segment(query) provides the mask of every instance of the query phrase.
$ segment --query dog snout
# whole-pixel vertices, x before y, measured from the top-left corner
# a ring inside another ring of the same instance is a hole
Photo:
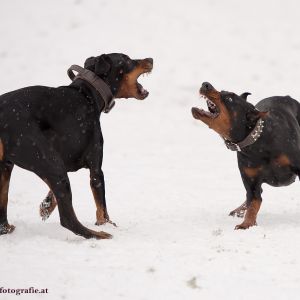
[[[214,90],[214,87],[208,82],[203,82],[203,83],[200,89],[200,92],[205,92],[203,93],[208,92]]]
[[[150,64],[153,65],[153,58],[146,58],[145,61]]]

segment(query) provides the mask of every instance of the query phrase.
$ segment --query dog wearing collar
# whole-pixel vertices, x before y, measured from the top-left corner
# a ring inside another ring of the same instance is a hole
[[[69,85],[56,88],[41,86],[27,87],[4,94],[0,96],[0,235],[10,233],[16,228],[9,224],[7,218],[8,189],[11,173],[15,165],[35,173],[47,184],[50,190],[46,198],[40,205],[40,214],[43,220],[47,219],[53,210],[58,206],[61,225],[76,234],[88,238],[106,239],[111,238],[111,234],[91,230],[83,226],[77,219],[72,204],[72,196],[68,173],[87,167],[90,171],[90,185],[96,205],[96,225],[100,225],[110,221],[106,205],[104,176],[102,170],[103,148],[103,138],[100,125],[100,116],[103,111],[107,113],[112,108],[115,98],[133,98],[142,100],[147,97],[148,93],[137,80],[140,75],[151,72],[153,65],[153,59],[134,60],[123,54],[114,53],[88,58],[85,62],[84,68],[73,66],[69,69],[68,73],[73,82]],[[74,70],[78,72],[77,76],[73,75]]]
[[[200,120],[206,124],[223,138],[227,147],[232,150],[237,152],[238,165],[244,186],[246,190],[246,201],[240,206],[228,214],[232,216],[244,217],[243,222],[235,227],[237,229],[246,229],[252,226],[256,225],[256,218],[262,202],[262,184],[266,183],[272,186],[286,186],[294,182],[300,171],[300,104],[295,100],[288,96],[275,96],[261,100],[255,107],[246,100],[249,93],[245,93],[239,96],[234,93],[225,91],[218,92],[209,82],[204,82],[200,89],[200,95],[207,101],[208,111],[194,107],[192,109],[192,114],[195,119]]]

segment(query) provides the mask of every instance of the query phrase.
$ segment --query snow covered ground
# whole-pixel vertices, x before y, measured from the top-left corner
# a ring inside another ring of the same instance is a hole
[[[133,300],[180,299],[298,299],[300,290],[300,214],[299,183],[283,188],[264,187],[264,201],[258,219],[259,226],[245,231],[233,231],[234,227],[240,220],[228,217],[228,212],[244,201],[245,193],[238,171],[235,153],[228,151],[217,134],[192,118],[190,108],[201,103],[197,91],[203,81],[209,81],[218,89],[225,89],[237,92],[253,92],[250,101],[254,103],[266,96],[288,94],[300,100],[300,34],[299,1],[241,1],[193,0],[177,1],[105,0],[28,1],[2,0],[0,4],[0,68],[1,76],[0,93],[26,86],[39,84],[53,86],[68,84],[67,69],[72,63],[83,64],[85,58],[103,53],[124,52],[135,58],[154,57],[154,73],[141,81],[151,94],[144,102],[132,100],[119,100],[111,113],[101,117],[105,141],[104,171],[106,178],[108,207],[111,218],[119,226],[104,225],[101,229],[113,234],[113,240],[85,240],[60,227],[57,210],[45,224],[39,218],[38,205],[48,190],[43,182],[31,173],[18,168],[14,170],[11,184],[8,220],[17,227],[13,234],[0,237],[0,288],[48,288],[49,293],[44,295],[21,295],[27,299],[128,299]],[[70,175],[73,192],[73,200],[78,219],[94,230],[95,210],[86,169]],[[0,294],[0,299],[14,299],[14,295]]]

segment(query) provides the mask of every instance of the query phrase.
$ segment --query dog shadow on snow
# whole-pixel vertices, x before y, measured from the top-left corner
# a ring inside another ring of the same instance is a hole
[[[61,227],[59,222],[47,223],[31,223],[20,221],[15,221],[16,228],[12,235],[7,235],[8,238],[12,238],[18,240],[22,240],[31,239],[33,240],[37,238],[42,238],[71,243],[78,243],[90,241],[92,240],[95,241],[94,239],[87,240],[80,236],[75,235],[65,229]],[[113,226],[108,225],[104,225],[100,230],[105,230],[109,231],[113,231],[112,228]],[[87,223],[84,225],[88,225],[93,228],[93,223]],[[93,229],[99,230],[98,226]]]

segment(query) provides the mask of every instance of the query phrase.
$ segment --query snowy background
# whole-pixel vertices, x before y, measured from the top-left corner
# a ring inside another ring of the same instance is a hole
[[[112,240],[85,240],[60,227],[57,210],[45,224],[39,219],[38,206],[48,190],[45,184],[33,174],[18,168],[14,170],[11,183],[8,218],[17,227],[13,234],[0,237],[0,286],[7,288],[49,288],[49,295],[21,296],[27,299],[128,299],[132,300],[183,299],[297,299],[300,291],[300,214],[299,183],[283,188],[264,187],[264,201],[258,217],[258,226],[245,231],[233,231],[234,227],[241,220],[227,216],[230,210],[241,204],[246,197],[236,162],[236,154],[227,150],[218,135],[191,117],[190,108],[200,104],[198,89],[203,81],[209,81],[218,89],[226,89],[237,93],[252,92],[249,102],[255,103],[264,97],[289,94],[300,100],[300,1],[221,1],[211,0],[203,1],[79,0],[53,1],[25,0],[0,0],[0,64],[1,76],[0,93],[31,85],[59,86],[70,83],[65,71],[72,64],[82,64],[87,57],[104,53],[121,52],[136,58],[154,57],[153,74],[140,80],[151,93],[144,102],[133,100],[119,100],[111,113],[101,117],[105,143],[104,171],[106,178],[108,210],[112,220],[118,224],[117,228],[107,224],[101,228],[94,226],[95,208],[89,186],[89,175],[86,169],[70,175],[75,210],[80,221],[90,228],[107,231],[115,236]],[[0,299],[11,299],[16,296],[0,294]]]

